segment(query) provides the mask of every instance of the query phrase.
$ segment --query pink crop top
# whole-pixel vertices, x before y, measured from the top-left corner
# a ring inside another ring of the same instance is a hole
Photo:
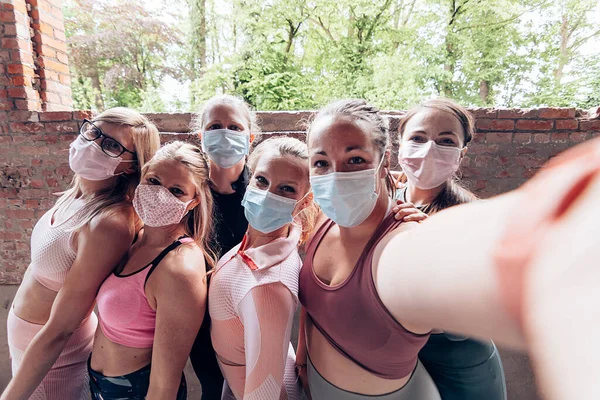
[[[391,213],[381,223],[365,247],[353,270],[344,282],[333,287],[324,284],[316,275],[313,268],[313,262],[316,250],[325,235],[334,224],[331,220],[326,221],[319,229],[307,247],[305,261],[300,273],[299,288],[299,298],[313,324],[340,353],[364,369],[379,377],[387,379],[399,379],[410,375],[416,366],[418,353],[428,340],[429,334],[420,335],[408,331],[398,323],[385,307],[377,293],[372,274],[372,263],[374,250],[381,239],[400,224]]]
[[[85,204],[83,200],[75,199],[72,204],[73,215],[61,221],[51,222],[56,212],[55,206],[44,214],[36,224],[31,235],[31,261],[29,268],[37,281],[47,288],[56,292],[60,290],[77,255],[72,243],[74,232],[73,228],[79,224],[83,215],[82,210]]]
[[[190,238],[183,238],[176,241],[166,248],[148,265],[130,274],[120,275],[116,271],[107,278],[101,286],[96,298],[100,325],[103,333],[108,339],[118,344],[135,348],[152,348],[154,339],[156,313],[148,303],[145,292],[145,285],[151,274],[166,255],[183,243],[188,243],[194,240]]]

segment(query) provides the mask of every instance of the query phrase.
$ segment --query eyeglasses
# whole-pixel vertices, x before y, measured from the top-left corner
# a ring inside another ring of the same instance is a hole
[[[135,156],[136,154],[128,149],[113,138],[105,134],[101,129],[94,125],[91,121],[84,119],[80,131],[80,135],[86,140],[92,142],[100,139],[99,146],[104,153],[110,157],[115,158],[120,157],[123,153],[128,152]]]

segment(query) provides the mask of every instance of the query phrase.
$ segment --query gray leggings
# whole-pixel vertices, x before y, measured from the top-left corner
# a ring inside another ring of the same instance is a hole
[[[433,381],[421,363],[418,363],[408,383],[402,388],[390,393],[381,395],[370,395],[360,394],[344,390],[337,387],[326,380],[314,367],[308,357],[307,364],[309,385],[311,394],[313,400],[363,400],[367,399],[380,400],[441,400],[439,393]]]

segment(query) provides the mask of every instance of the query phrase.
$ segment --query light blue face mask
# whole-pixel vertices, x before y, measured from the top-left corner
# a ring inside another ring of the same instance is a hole
[[[244,212],[249,224],[255,229],[263,233],[269,233],[274,231],[293,221],[292,213],[298,201],[273,194],[273,193],[250,186],[248,186],[241,204],[245,208]]]
[[[374,209],[378,198],[377,187],[378,173],[381,162],[377,168],[353,172],[336,172],[325,175],[317,175],[309,177],[314,198],[326,216],[342,227],[348,228],[356,226],[364,222]]]
[[[216,129],[203,132],[201,142],[203,150],[215,164],[224,169],[231,168],[248,154],[250,142],[249,134],[246,132],[240,132],[227,129]]]

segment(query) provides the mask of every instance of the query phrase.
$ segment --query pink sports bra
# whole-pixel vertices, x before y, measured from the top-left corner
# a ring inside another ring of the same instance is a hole
[[[315,253],[320,243],[334,222],[329,219],[320,227],[307,247],[305,261],[300,273],[299,286],[299,298],[313,324],[339,352],[362,368],[381,378],[390,379],[399,379],[410,375],[416,366],[418,353],[428,340],[429,334],[415,334],[405,329],[386,309],[378,295],[372,275],[372,263],[374,251],[380,240],[400,224],[391,213],[380,224],[363,250],[353,270],[344,282],[333,287],[325,284],[316,276],[313,267]]]
[[[153,346],[156,316],[156,311],[152,309],[148,303],[145,291],[145,285],[150,276],[163,258],[170,252],[184,243],[193,242],[192,238],[180,238],[166,248],[150,263],[144,267],[130,274],[120,275],[116,271],[107,278],[100,288],[96,298],[97,303],[100,326],[105,336],[112,341],[118,344],[135,348],[149,348]]]

